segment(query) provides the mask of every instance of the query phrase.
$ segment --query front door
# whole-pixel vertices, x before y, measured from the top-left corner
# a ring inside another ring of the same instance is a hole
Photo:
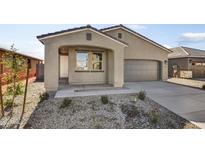
[[[68,78],[68,55],[60,55],[60,78]]]

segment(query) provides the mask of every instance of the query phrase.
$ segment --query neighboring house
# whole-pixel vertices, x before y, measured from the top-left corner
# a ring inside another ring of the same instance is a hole
[[[205,51],[203,50],[195,49],[187,47],[178,47],[170,49],[173,51],[173,52],[168,55],[169,75],[171,77],[175,77],[192,78],[205,78]]]
[[[44,75],[45,87],[47,91],[57,90],[59,87],[59,81],[62,79],[66,79],[69,84],[104,84],[106,83],[111,84],[115,87],[123,87],[124,82],[135,81],[142,81],[165,80],[168,78],[168,53],[172,51],[157,43],[124,26],[123,25],[119,25],[99,30],[89,25],[87,26],[65,30],[38,36],[37,37],[45,46],[45,71]]]
[[[29,77],[33,77],[36,76],[37,68],[37,64],[42,64],[43,62],[43,60],[36,58],[23,54],[16,52],[16,54],[21,56],[24,57],[29,60],[29,69],[30,67],[29,73]],[[4,78],[10,70],[3,65],[2,68],[3,66],[3,84],[6,84],[7,83],[5,79]],[[19,75],[20,80],[22,80],[26,78],[26,70],[24,71],[22,71]],[[3,48],[0,47],[0,55],[2,55],[6,53],[6,52],[10,52],[10,50]]]

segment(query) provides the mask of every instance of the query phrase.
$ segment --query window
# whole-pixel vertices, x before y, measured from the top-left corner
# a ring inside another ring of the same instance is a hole
[[[92,54],[92,69],[95,70],[102,70],[102,53],[94,52]]]
[[[92,34],[90,33],[86,33],[86,39],[88,40],[92,40]]]
[[[118,39],[122,39],[122,33],[118,33]]]
[[[77,51],[77,70],[83,70],[81,71],[85,70],[88,70],[88,52],[84,51]]]

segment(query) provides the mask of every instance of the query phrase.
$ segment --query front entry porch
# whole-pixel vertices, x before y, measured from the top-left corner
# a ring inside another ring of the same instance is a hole
[[[99,87],[98,84],[101,87],[113,87],[114,83],[113,84],[114,78],[114,54],[112,50],[98,47],[84,46],[63,46],[59,48],[59,76],[58,89],[72,88],[74,86],[83,89],[82,87],[87,87],[85,88],[94,87]]]
[[[94,84],[88,85],[90,84],[82,85],[77,85],[61,84],[60,83],[59,88],[56,93],[55,98],[64,98],[75,97],[92,96],[113,95],[111,94],[135,94],[138,92],[135,90],[133,90],[126,87],[113,87],[113,85],[109,84]]]

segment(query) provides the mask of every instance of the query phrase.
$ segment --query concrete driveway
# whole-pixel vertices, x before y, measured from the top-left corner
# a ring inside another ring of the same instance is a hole
[[[153,82],[126,82],[125,86],[133,90],[138,90],[136,91],[144,90],[147,92],[147,96],[149,97],[161,105],[165,107],[173,112],[190,121],[191,121],[197,125],[202,128],[205,128],[205,91],[197,89],[179,85],[174,84],[165,82],[155,81],[151,81]]]

